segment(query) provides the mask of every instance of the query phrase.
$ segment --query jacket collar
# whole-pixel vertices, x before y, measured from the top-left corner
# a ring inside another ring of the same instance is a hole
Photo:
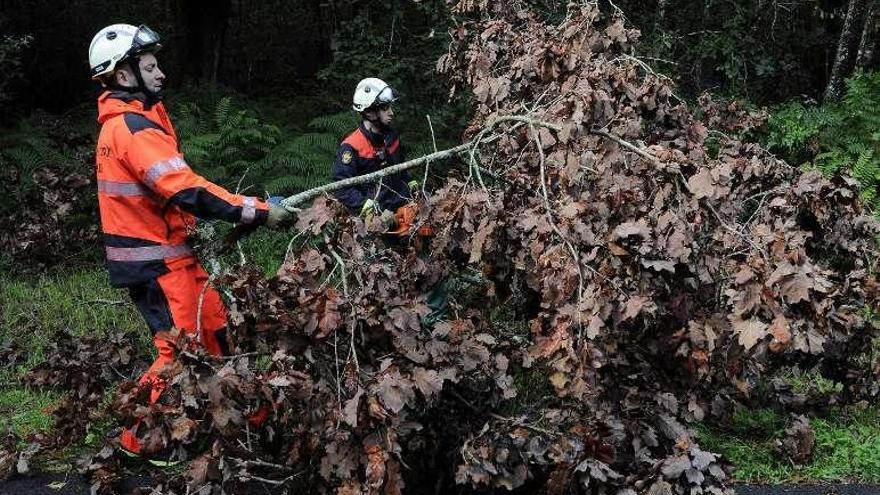
[[[162,126],[166,132],[177,137],[163,104],[159,102],[146,109],[143,101],[134,94],[122,91],[107,90],[98,97],[98,122],[103,125],[107,121],[112,118],[127,113],[137,113]]]
[[[377,146],[382,145],[386,145],[388,138],[392,135],[390,130],[385,133],[376,133],[369,130],[366,126],[364,121],[360,121],[359,128],[372,144]]]

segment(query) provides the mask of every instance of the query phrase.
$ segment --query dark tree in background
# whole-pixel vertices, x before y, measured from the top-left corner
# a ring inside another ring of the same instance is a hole
[[[659,70],[678,79],[685,94],[695,94],[706,90],[749,99],[761,103],[775,103],[804,95],[818,100],[825,92],[833,72],[839,45],[843,42],[847,53],[835,77],[842,81],[851,74],[854,67],[874,69],[873,48],[876,43],[875,0],[854,0],[852,5],[844,0],[761,0],[696,2],[684,0],[622,1],[614,2],[643,33],[643,42],[637,52]],[[846,18],[852,18],[846,29]],[[857,52],[864,55],[856,61]]]
[[[880,13],[878,10],[878,2],[870,1],[866,11],[865,18],[860,39],[859,49],[856,60],[856,67],[867,68],[873,66],[875,62],[875,55],[877,40],[877,34],[878,27],[877,18]]]
[[[42,108],[56,113],[91,102],[98,89],[88,78],[86,51],[91,37],[99,28],[114,22],[146,23],[162,34],[166,44],[160,57],[171,87],[217,85],[255,97],[313,96],[317,103],[341,108],[352,85],[362,77],[377,75],[401,87],[409,102],[436,106],[445,103],[446,88],[434,72],[434,62],[445,50],[452,21],[445,0],[381,0],[377,1],[307,0],[294,2],[282,0],[168,0],[146,3],[97,0],[44,1],[0,0],[0,31],[4,34],[0,62],[4,78],[4,120]],[[878,0],[715,0],[707,3],[688,0],[599,1],[606,15],[619,7],[643,35],[635,54],[660,72],[677,79],[681,96],[692,96],[708,90],[765,104],[806,96],[815,99],[840,94],[842,83],[856,68],[871,70],[876,66]],[[536,0],[530,3],[552,22],[566,17],[567,3],[555,0]],[[30,39],[26,46],[12,41]]]
[[[293,2],[286,0],[169,0],[147,3],[111,2],[104,0],[83,0],[32,2],[24,0],[1,0],[0,25],[4,37],[30,37],[31,43],[19,53],[21,82],[13,88],[19,98],[6,102],[25,114],[37,107],[58,113],[82,103],[92,105],[98,88],[88,77],[87,48],[94,33],[110,23],[148,24],[162,36],[165,43],[159,59],[173,89],[186,84],[203,87],[206,82],[253,96],[287,97],[313,93],[318,99],[345,101],[358,79],[369,76],[385,77],[397,85],[416,88],[407,95],[421,101],[440,101],[446,90],[433,72],[435,60],[445,51],[450,20],[444,0],[355,2],[338,0],[309,0]],[[12,69],[12,64],[0,59],[4,71]]]
[[[825,94],[825,99],[832,101],[839,100],[843,94],[845,80],[852,75],[854,70],[870,70],[876,66],[875,52],[877,42],[878,28],[877,17],[880,13],[877,0],[850,0],[847,5],[846,16],[839,38],[833,66]]]
[[[185,28],[185,59],[192,62],[185,65],[190,75],[199,80],[217,83],[219,70],[224,58],[224,46],[231,13],[232,0],[178,0],[178,7],[181,13],[181,27]]]
[[[868,0],[849,0],[844,23],[840,36],[829,81],[825,93],[825,100],[839,100],[843,92],[845,79],[851,74],[855,66],[858,53],[859,44],[867,17],[866,12],[868,8]]]

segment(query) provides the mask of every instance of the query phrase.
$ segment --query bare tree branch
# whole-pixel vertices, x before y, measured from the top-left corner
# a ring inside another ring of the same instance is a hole
[[[503,134],[496,134],[486,137],[482,137],[482,131],[480,138],[445,150],[435,152],[400,164],[394,165],[372,173],[346,179],[321,186],[299,193],[282,200],[281,205],[291,211],[296,211],[297,206],[318,196],[334,191],[355,185],[374,182],[387,176],[402,172],[427,163],[452,157],[461,153],[466,152],[479,145],[493,142],[500,138]],[[512,115],[498,117],[489,121],[484,129],[491,129],[504,122],[518,122],[505,132],[509,132],[524,124],[539,126],[548,128],[558,132],[562,129],[560,125],[541,121],[525,116]]]

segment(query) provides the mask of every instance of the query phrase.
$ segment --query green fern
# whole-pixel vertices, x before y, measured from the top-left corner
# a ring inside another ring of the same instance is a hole
[[[860,184],[860,196],[867,207],[875,212],[880,212],[880,197],[877,193],[880,182],[880,73],[859,73],[847,81],[847,91],[841,102],[815,106],[807,106],[797,103],[784,105],[775,112],[768,123],[767,144],[782,153],[790,161],[820,170],[826,174],[834,174],[847,169]]]
[[[353,111],[320,116],[310,121],[305,133],[297,135],[283,135],[278,127],[263,123],[250,112],[238,109],[231,98],[225,96],[216,103],[210,118],[204,118],[204,113],[194,104],[185,104],[180,112],[179,133],[183,138],[181,147],[189,162],[209,179],[232,186],[247,172],[243,186],[269,194],[287,196],[328,183],[331,179],[331,169],[340,141],[358,126],[358,117]],[[434,151],[431,143],[422,143],[407,149],[408,153],[425,154]],[[183,134],[185,130],[196,131],[190,135]]]
[[[60,151],[59,143],[54,143],[47,135],[42,125],[33,126],[25,120],[17,132],[9,133],[0,138],[0,194],[6,199],[0,207],[0,214],[8,217],[21,209],[38,189],[34,174],[41,169],[48,169],[60,177],[70,172],[77,171],[82,172],[81,159],[71,153]]]
[[[246,110],[237,109],[231,97],[226,96],[218,100],[214,107],[211,118],[205,118],[204,114],[196,104],[186,104],[181,107],[178,124],[178,133],[182,136],[181,147],[189,163],[201,173],[210,179],[230,186],[238,181],[257,162],[267,156],[277,144],[280,136],[280,131],[277,126],[265,124]]]
[[[222,128],[229,120],[229,115],[232,108],[232,98],[227,96],[220,99],[216,106],[214,114],[214,123],[217,128]]]
[[[312,119],[308,125],[309,129],[316,133],[329,134],[341,140],[345,135],[357,127],[359,121],[356,113],[347,111],[339,113],[322,116]]]

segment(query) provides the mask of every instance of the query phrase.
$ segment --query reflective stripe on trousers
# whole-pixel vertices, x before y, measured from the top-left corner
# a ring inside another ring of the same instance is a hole
[[[174,246],[149,246],[128,248],[105,246],[106,258],[111,261],[134,262],[153,261],[192,254],[192,250],[190,246],[186,245],[178,245]]]

